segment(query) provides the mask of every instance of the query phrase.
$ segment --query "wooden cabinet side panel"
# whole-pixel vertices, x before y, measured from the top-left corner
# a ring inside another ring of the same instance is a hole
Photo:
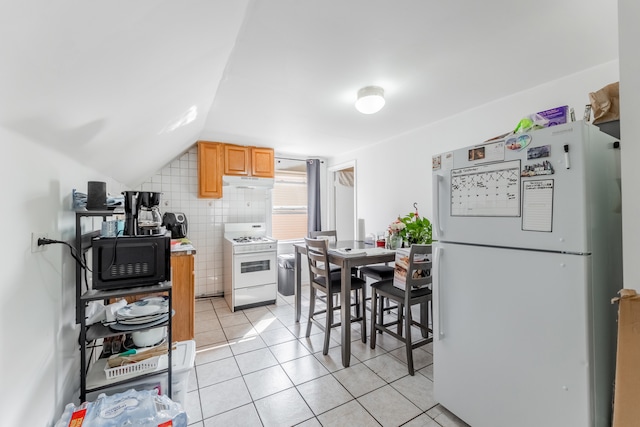
[[[274,151],[270,148],[262,148],[252,147],[251,152],[251,172],[252,176],[261,177],[266,177],[270,178],[274,177]]]
[[[195,291],[194,286],[194,255],[184,255],[182,256],[171,256],[171,261],[173,293],[173,307],[175,314],[172,319],[172,337],[174,342],[194,339],[195,333]]]
[[[213,143],[198,141],[198,173],[199,197],[206,198],[222,198],[222,161],[221,144],[217,143]]]
[[[249,167],[250,159],[249,147],[226,144],[224,147],[224,174],[229,175],[248,176],[250,171]]]

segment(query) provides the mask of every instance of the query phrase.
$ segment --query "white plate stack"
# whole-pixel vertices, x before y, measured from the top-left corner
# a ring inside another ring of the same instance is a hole
[[[133,331],[163,323],[168,320],[168,297],[153,297],[145,298],[127,305],[117,311],[115,316],[116,322],[110,325],[111,329],[118,331]]]

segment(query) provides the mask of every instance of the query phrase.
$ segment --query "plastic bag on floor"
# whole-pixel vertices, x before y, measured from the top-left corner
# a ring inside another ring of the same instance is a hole
[[[119,427],[123,426],[140,427],[187,427],[187,415],[179,404],[174,402],[166,396],[157,394],[157,390],[149,390],[137,391],[132,389],[125,392],[108,396],[102,393],[95,402],[85,402],[77,407],[73,404],[67,405],[64,412],[54,427]]]

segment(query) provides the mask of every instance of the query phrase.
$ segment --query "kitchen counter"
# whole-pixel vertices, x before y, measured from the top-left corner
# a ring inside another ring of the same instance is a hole
[[[190,240],[186,238],[180,239],[171,239],[171,256],[177,256],[194,255],[196,252],[195,248],[192,244]]]

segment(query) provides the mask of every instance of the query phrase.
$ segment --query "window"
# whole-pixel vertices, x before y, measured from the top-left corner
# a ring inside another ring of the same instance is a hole
[[[301,239],[307,235],[307,187],[306,168],[304,171],[294,170],[275,170],[275,181],[272,196],[273,203],[272,220],[272,236],[278,240]]]

